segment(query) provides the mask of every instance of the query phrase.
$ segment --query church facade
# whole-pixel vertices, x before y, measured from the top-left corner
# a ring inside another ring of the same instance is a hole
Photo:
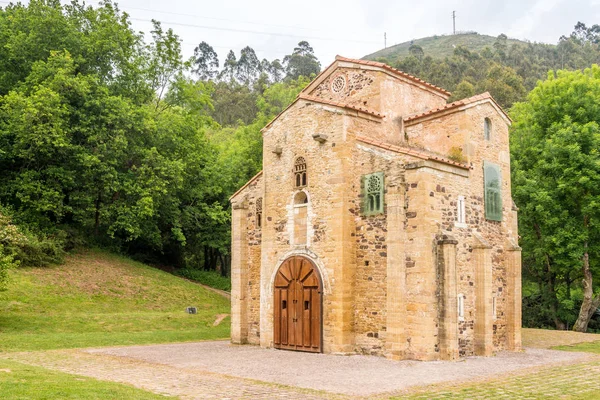
[[[521,252],[518,246],[517,211],[511,197],[508,126],[511,120],[488,93],[447,104],[449,92],[381,63],[339,57],[299,94],[295,101],[263,129],[263,170],[232,196],[232,342],[311,352],[378,355],[396,359],[451,360],[470,355],[492,355],[496,350],[521,350]]]

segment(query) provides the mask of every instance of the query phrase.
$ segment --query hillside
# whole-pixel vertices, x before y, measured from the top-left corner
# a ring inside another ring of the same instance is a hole
[[[464,34],[433,36],[414,40],[394,45],[365,56],[362,59],[375,60],[382,57],[390,59],[397,57],[404,57],[409,55],[409,49],[412,44],[417,45],[423,48],[425,55],[429,55],[435,58],[443,58],[452,55],[455,47],[462,46],[469,50],[478,52],[487,47],[492,47],[497,37],[473,33],[466,33]],[[526,44],[526,42],[514,39],[507,39],[507,46],[514,44]]]
[[[222,319],[231,312],[229,300],[196,284],[122,257],[100,251],[89,251],[69,256],[63,265],[47,268],[20,268],[11,272],[11,281],[8,291],[0,293],[0,352],[5,351],[48,349],[203,340],[229,337],[229,318]],[[187,306],[197,307],[199,313],[191,315],[185,312]]]

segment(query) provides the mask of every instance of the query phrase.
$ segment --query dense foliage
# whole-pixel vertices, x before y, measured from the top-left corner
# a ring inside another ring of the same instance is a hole
[[[526,314],[532,325],[551,324],[562,330],[568,322],[577,330],[585,332],[591,318],[600,304],[599,286],[594,277],[600,277],[600,68],[596,65],[583,71],[559,71],[556,75],[552,73],[530,93],[526,102],[516,104],[511,111],[514,121],[511,143],[513,173],[514,199],[519,207],[519,230],[522,237],[524,276],[530,284],[525,293],[529,309]]]
[[[0,10],[0,134],[0,200],[27,239],[10,252],[5,244],[0,257],[0,276],[18,260],[27,265],[42,265],[60,260],[63,249],[82,244],[107,245],[146,260],[188,268],[218,269],[227,274],[230,233],[229,228],[228,196],[262,167],[260,128],[292,100],[309,81],[296,73],[306,64],[314,66],[310,73],[319,72],[309,45],[302,41],[286,61],[259,61],[250,46],[242,50],[239,60],[233,55],[219,73],[216,52],[204,42],[199,45],[192,60],[183,59],[179,38],[170,30],[164,30],[158,22],[153,22],[152,43],[145,43],[141,34],[133,32],[127,15],[109,0],[95,8],[76,2],[64,6],[57,0],[33,0],[27,5],[9,5]]]

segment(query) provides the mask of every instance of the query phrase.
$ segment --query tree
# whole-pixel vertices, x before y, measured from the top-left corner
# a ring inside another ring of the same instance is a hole
[[[409,54],[421,61],[424,56],[424,52],[422,47],[417,45],[412,44],[409,48]]]
[[[511,149],[513,164],[513,195],[520,210],[519,221],[524,257],[524,270],[539,283],[543,295],[543,299],[557,328],[565,326],[560,310],[566,300],[571,301],[571,284],[581,278],[581,307],[573,329],[585,333],[591,317],[600,304],[597,280],[600,268],[600,152],[600,67],[595,65],[583,71],[557,71],[556,76],[550,72],[547,80],[539,83],[529,95],[526,102],[515,104],[512,111],[514,122],[511,138]]]
[[[283,64],[285,68],[287,79],[296,79],[300,76],[304,76],[309,77],[314,74],[318,74],[320,71],[321,65],[314,53],[313,48],[305,41],[301,41],[294,49],[291,55],[286,55],[283,60]]]
[[[232,81],[235,79],[237,67],[237,61],[234,51],[230,50],[224,62],[223,68],[219,75],[219,79],[223,80]]]
[[[251,47],[247,46],[240,51],[240,57],[237,61],[235,71],[235,75],[239,82],[247,86],[249,86],[255,82],[258,76],[261,71],[261,64],[254,50]]]
[[[219,62],[217,53],[214,50],[209,44],[203,41],[194,50],[193,62],[194,66],[192,70],[199,78],[201,80],[213,80],[218,74]]]

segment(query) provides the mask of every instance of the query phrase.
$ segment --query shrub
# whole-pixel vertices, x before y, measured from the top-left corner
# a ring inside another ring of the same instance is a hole
[[[12,255],[5,252],[4,246],[0,244],[0,291],[6,290],[9,277],[8,274],[9,269],[15,268],[18,264],[18,261],[15,261]]]
[[[26,228],[15,225],[5,211],[0,209],[0,244],[3,248],[2,255],[11,257],[11,263],[16,262],[25,266],[45,266],[62,262],[65,254],[64,245],[66,235],[63,231],[58,231],[52,235],[48,235],[41,233],[34,233]]]

